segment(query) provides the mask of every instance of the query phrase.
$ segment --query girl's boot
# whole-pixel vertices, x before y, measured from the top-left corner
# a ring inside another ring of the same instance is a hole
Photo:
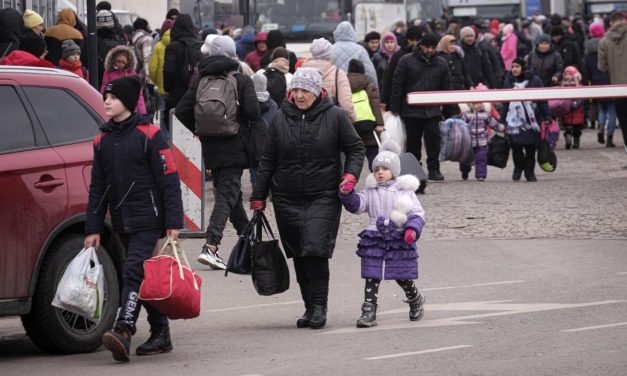
[[[425,300],[424,295],[420,292],[418,292],[418,295],[412,299],[403,300],[409,304],[410,309],[409,312],[409,319],[412,321],[418,321],[423,317],[424,313],[424,307],[423,307]]]
[[[572,127],[568,127],[567,125],[566,130],[565,134],[564,132],[565,145],[565,149],[567,150],[571,149],[572,145]]]
[[[573,145],[573,149],[579,149],[580,145],[581,129],[581,127],[576,127],[573,132],[574,138]]]
[[[603,144],[605,143],[604,132],[604,131],[601,127],[597,133],[597,140],[599,144]],[[608,136],[608,140],[610,137],[612,136]]]
[[[377,326],[376,317],[377,303],[365,302],[362,306],[362,313],[361,317],[357,321],[356,326],[363,328]]]

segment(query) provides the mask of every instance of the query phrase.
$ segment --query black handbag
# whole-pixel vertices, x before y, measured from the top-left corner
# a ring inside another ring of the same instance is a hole
[[[252,273],[252,250],[255,240],[255,232],[259,217],[258,212],[255,213],[240,235],[238,240],[232,250],[227,263],[227,267],[225,271],[225,277],[229,273],[240,274],[244,275]]]
[[[510,144],[507,137],[501,136],[496,134],[488,141],[488,160],[487,165],[494,166],[500,168],[505,168],[507,164],[509,158],[510,148]]]
[[[290,279],[289,271],[286,260],[280,247],[278,240],[275,239],[269,224],[263,212],[259,211],[254,215],[260,215],[256,224],[255,239],[252,249],[252,276],[253,284],[258,294],[265,296],[281,293],[289,289]],[[265,231],[273,240],[262,241],[262,233]]]

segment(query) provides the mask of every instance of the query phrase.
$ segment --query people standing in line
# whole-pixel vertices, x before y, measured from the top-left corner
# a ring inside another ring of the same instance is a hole
[[[611,84],[627,84],[627,64],[625,64],[625,56],[627,56],[627,22],[625,16],[620,12],[614,12],[610,19],[611,26],[599,44],[598,53],[598,68],[604,72],[608,72]],[[615,98],[615,107],[617,116],[622,132],[625,152],[627,153],[627,98]]]
[[[155,44],[149,64],[149,76],[151,81],[155,83],[157,93],[159,96],[159,124],[161,128],[167,131],[166,122],[165,118],[167,117],[165,101],[168,93],[165,91],[164,82],[164,73],[165,51],[170,42],[170,30],[174,22],[173,20],[167,19],[162,24],[160,31],[160,36],[159,41]]]
[[[469,127],[474,158],[475,172],[475,178],[479,181],[483,181],[487,178],[488,146],[488,128],[498,132],[505,132],[505,126],[497,121],[491,114],[491,103],[469,103],[469,111],[463,112],[461,118]],[[460,163],[459,167],[462,179],[467,180],[472,169],[472,164]]]
[[[65,8],[60,13],[57,23],[53,26],[47,29],[44,34],[44,38],[46,42],[48,52],[45,58],[57,66],[62,56],[62,44],[63,40],[72,39],[81,49],[83,45],[83,34],[75,28],[77,21],[74,13],[70,8]]]
[[[332,51],[333,63],[338,68],[345,72],[348,70],[348,64],[351,59],[358,59],[364,64],[366,75],[371,83],[378,86],[378,81],[376,71],[368,53],[363,46],[357,43],[356,33],[350,22],[346,21],[341,21],[333,32],[334,42]]]
[[[381,41],[381,45],[378,52],[372,57],[372,61],[374,65],[377,76],[378,84],[380,88],[384,72],[391,58],[400,48],[396,40],[394,33],[388,32],[383,37]]]
[[[363,45],[370,57],[372,59],[375,53],[379,51],[381,35],[377,32],[376,31],[372,31],[368,33],[367,33],[364,38],[364,43]]]
[[[514,26],[511,24],[507,24],[503,29],[503,34],[501,40],[502,43],[500,52],[504,62],[505,68],[507,71],[511,70],[511,65],[514,59],[518,58],[518,38],[514,31]]]
[[[585,63],[589,76],[591,85],[610,85],[610,80],[608,73],[601,71],[598,67],[598,47],[601,40],[605,34],[605,29],[602,23],[592,23],[589,29],[591,38],[585,42]],[[603,144],[607,147],[615,147],[613,140],[613,136],[616,125],[616,111],[613,99],[594,100],[593,105],[597,107],[598,119],[597,142]]]
[[[561,118],[562,123],[565,129],[564,136],[566,149],[578,149],[580,146],[580,138],[582,133],[582,129],[584,125],[584,110],[582,100],[572,100],[570,111]],[[561,86],[564,87],[573,87],[582,86],[582,80],[581,73],[573,66],[568,66],[563,70]]]
[[[540,140],[540,122],[551,120],[550,112],[546,101],[537,101],[533,107],[530,101],[514,101],[512,102],[504,102],[501,110],[500,117],[505,122],[506,132],[509,136],[514,164],[514,169],[512,177],[513,181],[519,181],[523,173],[528,182],[536,182],[535,170],[537,146]],[[542,82],[539,76],[535,74],[533,70],[527,68],[524,60],[517,58],[512,64],[512,70],[507,74],[503,87],[505,89],[514,89],[537,88],[542,87]]]
[[[415,193],[419,186],[419,180],[412,175],[400,175],[401,171],[399,154],[401,147],[389,139],[381,146],[381,151],[373,161],[374,172],[367,177],[364,189],[358,193],[348,189],[340,190],[340,199],[347,210],[355,214],[367,213],[370,219],[369,224],[359,235],[360,240],[358,244],[356,253],[361,259],[361,277],[365,279],[364,298],[361,317],[356,322],[357,327],[365,328],[377,325],[376,317],[379,288],[382,280],[395,280],[405,293],[406,298],[405,302],[409,304],[409,320],[419,321],[424,315],[424,295],[417,289],[414,280],[418,279],[418,251],[416,243],[420,237],[425,224],[424,211]]]
[[[365,146],[365,152],[368,163],[368,169],[373,172],[372,162],[378,153],[379,149],[378,143],[374,136],[373,131],[380,137],[381,133],[385,130],[383,118],[380,104],[379,93],[376,87],[370,83],[365,75],[365,69],[361,61],[354,59],[349,62],[348,72],[347,76],[353,96],[353,102],[356,118],[354,125]],[[361,91],[365,92],[367,101],[364,101],[363,95],[359,95]]]
[[[401,57],[405,55],[413,52],[422,37],[422,32],[420,28],[416,26],[410,26],[407,31],[405,42],[397,52],[392,56],[384,73],[382,81],[382,88],[380,88],[382,111],[384,110],[389,111],[389,108],[392,91],[392,84],[394,72]]]
[[[467,90],[474,87],[472,80],[464,63],[462,50],[458,47],[454,36],[450,35],[444,35],[440,40],[437,47],[438,55],[447,62],[451,79],[451,88],[454,90]]]
[[[335,104],[344,110],[353,123],[356,119],[352,98],[351,87],[345,72],[333,64],[333,55],[334,51],[333,46],[329,41],[323,38],[319,38],[314,40],[311,44],[310,49],[312,57],[303,64],[302,67],[313,68],[317,69],[322,73],[323,79],[323,86],[327,94]]]
[[[121,77],[132,76],[137,76],[135,68],[137,60],[133,51],[130,47],[124,46],[118,46],[110,50],[105,59],[105,71],[103,75],[102,84],[100,91],[103,95],[107,85],[112,81]],[[143,94],[140,90],[137,106],[133,111],[141,114],[146,115],[146,108]]]
[[[183,209],[179,177],[168,142],[163,132],[144,117],[134,112],[142,85],[136,75],[117,79],[107,84],[104,90],[104,110],[111,119],[100,127],[101,133],[94,139],[93,148],[94,155],[86,216],[84,247],[99,248],[106,214],[110,213],[114,230],[125,249],[125,262],[122,268],[122,281],[119,310],[114,328],[104,333],[102,340],[104,348],[112,352],[113,358],[118,361],[129,361],[131,338],[136,332],[136,324],[142,304],[147,311],[151,334],[148,340],[136,349],[137,355],[152,355],[173,350],[167,317],[150,305],[142,303],[138,298],[140,285],[144,274],[143,262],[152,257],[157,242],[164,234],[174,239],[178,238],[179,231],[183,226]]]
[[[436,55],[436,47],[439,41],[435,34],[427,34],[422,37],[417,51],[402,57],[394,72],[391,94],[390,111],[395,116],[401,116],[404,123],[407,137],[407,151],[411,152],[420,162],[423,136],[427,155],[428,180],[440,181],[445,179],[440,170],[439,154],[440,150],[440,137],[439,124],[443,115],[442,107],[438,105],[411,105],[407,103],[407,94],[416,91],[438,91],[451,90],[451,80],[447,62],[442,58]],[[444,108],[452,115],[455,111],[448,106]]]
[[[329,284],[329,260],[333,254],[339,227],[342,208],[337,191],[351,192],[361,172],[364,158],[364,146],[345,112],[334,105],[324,89],[321,72],[311,68],[299,68],[293,76],[288,99],[281,104],[280,109],[271,122],[269,137],[264,149],[250,203],[251,210],[265,210],[267,194],[272,193],[274,210],[282,244],[288,258],[293,258],[295,272],[305,307],[305,313],[296,323],[297,327],[317,329],[324,327],[327,319]],[[345,160],[342,165],[341,152],[345,153]]]
[[[241,179],[244,169],[249,168],[249,160],[243,141],[243,135],[250,122],[254,122],[259,117],[260,109],[252,78],[240,72],[240,66],[237,59],[234,40],[226,36],[216,36],[210,44],[207,57],[201,60],[198,66],[201,79],[193,82],[176,107],[176,116],[190,132],[195,132],[195,110],[198,86],[205,77],[233,75],[237,83],[237,121],[239,128],[237,135],[229,137],[214,137],[200,136],[204,167],[212,172],[215,201],[206,232],[206,240],[197,261],[214,269],[226,270],[226,263],[218,252],[227,220],[231,221],[239,235],[248,223],[248,218],[242,202]],[[235,100],[235,98],[225,98],[222,100]],[[177,18],[177,23],[181,19],[182,15]]]
[[[69,39],[62,42],[62,57],[59,61],[59,68],[73,73],[89,82],[89,78],[87,68],[82,65],[81,58],[81,49],[73,40]]]
[[[551,42],[551,36],[544,34],[539,37],[535,50],[530,53],[525,59],[529,69],[533,69],[540,78],[544,87],[557,86],[561,80],[564,64],[561,55],[553,49]]]
[[[261,68],[261,63],[260,61],[263,55],[268,51],[267,42],[267,32],[259,32],[254,38],[254,50],[245,55],[244,60],[251,68],[255,73]]]
[[[497,85],[493,70],[488,55],[483,53],[479,46],[477,44],[475,31],[472,27],[466,26],[460,30],[460,44],[464,53],[464,63],[469,72],[474,85],[481,83],[491,88],[495,88]]]

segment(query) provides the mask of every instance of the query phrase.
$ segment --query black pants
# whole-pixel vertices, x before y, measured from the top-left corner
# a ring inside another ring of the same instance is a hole
[[[215,245],[219,245],[223,236],[223,231],[228,218],[235,228],[238,235],[242,232],[248,221],[247,215],[243,206],[241,187],[241,179],[243,172],[243,168],[221,168],[217,169],[212,169],[213,183],[215,190],[215,201],[208,227],[206,231],[207,244]]]
[[[515,171],[520,172],[524,172],[526,178],[530,178],[532,176],[536,176],[534,172],[536,159],[535,157],[536,151],[536,145],[534,144],[528,145],[512,144],[512,154],[514,163],[514,167]]]
[[[162,326],[168,326],[168,321],[167,317],[150,305],[142,302],[138,301],[139,288],[144,276],[144,270],[143,265],[144,261],[152,257],[154,249],[161,234],[161,230],[148,230],[127,234],[118,234],[126,251],[126,260],[123,270],[123,280],[120,301],[120,308],[116,324],[129,329],[133,335],[136,330],[136,322],[140,312],[140,305],[144,306],[148,315],[148,321],[151,327]]]
[[[624,145],[627,145],[627,98],[616,98],[615,101],[615,107],[617,118],[620,124],[621,131],[624,143]]]
[[[418,161],[421,161],[422,138],[424,134],[424,140],[427,157],[427,167],[429,171],[439,171],[440,167],[439,159],[440,147],[440,134],[439,127],[440,117],[435,117],[426,119],[412,118],[403,118],[407,137],[407,151],[415,155]]]
[[[378,154],[379,150],[379,146],[366,146],[366,152],[365,152],[368,163],[368,167],[370,172],[373,172],[372,167],[372,163]]]
[[[296,276],[301,292],[302,297],[306,307],[309,308],[313,305],[321,305],[326,306],[328,297],[329,287],[329,259],[320,257],[306,257],[304,258],[295,258],[293,259]]]
[[[364,302],[370,303],[377,304],[378,300],[378,294],[381,280],[368,278],[365,283],[364,294]],[[417,289],[413,280],[396,280],[397,284],[403,289],[408,300],[414,300],[418,294],[418,289]]]

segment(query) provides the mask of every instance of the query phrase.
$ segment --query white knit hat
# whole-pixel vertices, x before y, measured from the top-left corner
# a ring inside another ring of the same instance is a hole
[[[328,40],[324,38],[320,38],[318,39],[314,39],[310,47],[310,51],[313,58],[317,59],[326,60],[330,60],[332,56],[333,50],[332,44]]]
[[[290,89],[298,88],[309,91],[313,93],[317,96],[319,96],[322,90],[323,85],[322,74],[320,70],[315,68],[299,68],[293,75],[290,85]]]

